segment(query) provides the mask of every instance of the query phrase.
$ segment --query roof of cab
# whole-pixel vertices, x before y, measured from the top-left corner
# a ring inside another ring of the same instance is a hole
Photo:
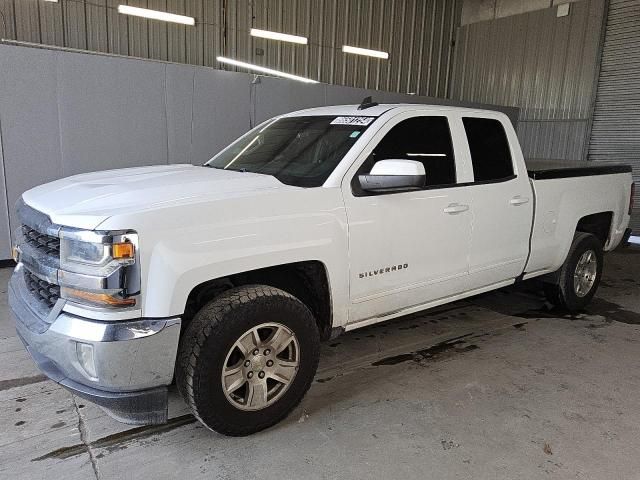
[[[310,108],[289,113],[282,116],[316,116],[324,115],[331,116],[335,115],[346,116],[373,116],[377,117],[391,110],[411,110],[422,109],[434,111],[443,110],[451,110],[473,112],[489,111],[497,112],[493,110],[461,107],[449,105],[421,104],[380,104],[375,106],[359,109],[359,105],[340,105]]]

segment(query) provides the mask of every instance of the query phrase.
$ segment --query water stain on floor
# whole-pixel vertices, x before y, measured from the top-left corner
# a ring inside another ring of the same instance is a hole
[[[6,390],[31,384],[36,383],[43,382],[49,379],[44,375],[34,375],[36,376],[25,377],[16,379],[4,380],[0,381],[0,391]]]
[[[470,333],[444,341],[427,348],[408,353],[391,356],[375,361],[370,365],[375,366],[394,365],[405,362],[412,361],[419,363],[426,360],[433,360],[441,356],[445,353],[450,352],[462,353],[480,348],[474,344],[468,344],[464,339],[474,335]]]
[[[545,308],[530,310],[524,312],[512,314],[512,316],[525,319],[544,318],[556,318],[574,320],[592,320],[584,316],[600,316],[605,318],[608,323],[617,322],[636,325],[640,324],[640,313],[628,310],[615,303],[596,297],[589,304],[581,314],[570,314],[558,308]]]
[[[594,298],[585,310],[586,313],[594,315],[599,315],[616,322],[631,324],[640,324],[640,313],[628,310],[617,304],[600,298]]]
[[[138,427],[128,430],[103,437],[92,442],[87,445],[83,443],[60,448],[39,457],[34,458],[30,461],[40,461],[48,459],[65,459],[82,454],[88,451],[88,447],[97,448],[105,448],[109,451],[126,448],[126,443],[134,440],[138,440],[149,437],[156,434],[164,433],[188,424],[195,423],[197,419],[192,415],[188,414],[171,419],[169,419],[167,423],[159,425],[149,425]]]

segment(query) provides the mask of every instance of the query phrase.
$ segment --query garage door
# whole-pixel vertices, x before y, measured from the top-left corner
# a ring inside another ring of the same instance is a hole
[[[635,181],[637,185],[635,203],[636,207],[632,216],[632,228],[636,234],[640,234],[640,0],[610,0],[605,35],[601,68],[598,85],[589,151],[589,160],[629,163],[633,165]]]

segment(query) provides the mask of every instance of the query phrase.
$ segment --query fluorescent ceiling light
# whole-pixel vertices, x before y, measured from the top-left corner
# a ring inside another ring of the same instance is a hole
[[[446,157],[446,154],[442,153],[406,153],[407,156],[420,157]]]
[[[58,3],[58,0],[43,0],[46,2],[54,3]]]
[[[388,59],[389,55],[387,52],[368,49],[344,45],[342,47],[342,51],[346,53],[351,53],[355,54],[368,56],[385,59]]]
[[[282,77],[307,83],[318,83],[317,81],[307,78],[275,70],[260,66],[239,61],[223,57],[217,57],[218,62],[224,63],[251,70]]]
[[[195,25],[195,19],[191,17],[153,10],[125,5],[118,5],[118,12],[122,14],[142,17],[152,19],[183,24],[190,25]]]
[[[250,31],[250,35],[255,37],[259,37],[269,39],[295,43],[307,45],[308,41],[307,37],[293,35],[252,28]]]

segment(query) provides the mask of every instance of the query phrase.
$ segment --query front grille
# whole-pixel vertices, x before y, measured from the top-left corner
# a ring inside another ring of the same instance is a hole
[[[38,301],[48,308],[52,308],[60,297],[60,288],[58,285],[52,284],[42,280],[32,273],[25,269],[24,274],[25,281],[27,288],[34,297]]]
[[[60,249],[60,239],[46,234],[41,233],[25,225],[22,225],[22,233],[25,243],[26,243],[37,250],[47,255],[51,255],[59,257]]]

